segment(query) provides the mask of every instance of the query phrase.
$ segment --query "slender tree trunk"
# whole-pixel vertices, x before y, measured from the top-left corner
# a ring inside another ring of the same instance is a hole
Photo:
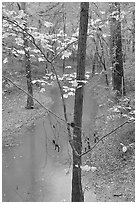
[[[100,62],[102,63],[105,73],[105,77],[107,86],[109,86],[109,83],[108,78],[106,65],[104,52],[103,45],[101,40],[101,36],[99,34],[98,36],[101,48],[102,54],[101,52]]]
[[[132,35],[132,51],[134,54],[135,50],[135,10],[133,10],[133,15],[132,13],[133,17],[133,22]]]
[[[27,83],[28,93],[31,94],[27,96],[27,103],[26,108],[28,109],[32,109],[34,106],[34,102],[32,96],[33,98],[33,90],[32,83],[31,74],[32,76],[31,72],[31,68],[30,57],[28,46],[29,48],[29,43],[27,37],[27,35],[24,31],[23,37],[24,41],[24,45],[25,59],[24,57],[25,62],[26,72]],[[24,9],[24,13],[26,9],[26,4],[25,2],[21,2],[21,7],[23,11]],[[25,23],[25,28],[23,28],[27,30],[27,23]]]
[[[63,2],[63,27],[64,39],[65,41],[66,27],[66,14],[65,9],[65,5]],[[66,58],[64,56],[63,63],[63,75],[65,71]]]
[[[93,77],[95,73],[95,69],[97,61],[97,52],[96,50],[93,58],[92,73],[92,77]]]
[[[27,104],[26,108],[28,109],[32,109],[34,106],[34,102],[32,96],[33,98],[33,92],[32,83],[31,74],[32,76],[31,72],[30,57],[28,49],[28,41],[24,35],[24,43],[25,57],[26,73],[27,82],[28,92],[31,96],[28,96],[27,99]]]
[[[86,49],[87,34],[88,22],[88,17],[89,3],[87,2],[82,2],[81,4],[80,19],[79,34],[78,45],[77,64],[77,80],[85,80],[85,69]],[[75,98],[74,115],[74,123],[75,125],[73,134],[74,136],[73,140],[76,151],[80,154],[81,154],[82,150],[82,148],[81,129],[75,126],[82,127],[82,120],[83,100],[83,91],[84,87],[82,86],[85,85],[81,82],[79,82],[78,86],[80,86],[76,88]],[[81,177],[81,157],[77,156],[73,150],[73,166],[72,185],[72,202],[82,202],[84,201],[84,197],[82,188]]]
[[[120,95],[125,95],[125,91],[124,76],[123,64],[122,49],[121,32],[120,12],[120,3],[118,2],[114,2],[116,3],[111,3],[110,9],[111,13],[110,25],[111,37],[110,48],[110,52],[112,64],[113,69],[112,76],[113,90],[115,90],[117,91],[117,95],[122,96]]]

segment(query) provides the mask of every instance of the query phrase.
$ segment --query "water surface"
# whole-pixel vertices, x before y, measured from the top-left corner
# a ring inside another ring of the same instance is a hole
[[[19,145],[15,147],[3,147],[3,178],[2,182],[3,186],[3,202],[52,202],[67,201],[71,201],[71,179],[72,175],[71,170],[72,161],[71,156],[71,149],[68,143],[65,124],[51,115],[48,116],[46,114],[43,118],[39,119],[29,126],[22,129],[20,139]],[[89,94],[87,94],[87,99],[85,99],[84,117],[83,118],[84,124],[91,127],[91,122],[94,127],[94,118],[96,114],[94,110],[95,110],[96,104],[95,99],[89,98]],[[50,91],[50,95],[54,103],[51,108],[52,111],[57,114],[61,117],[63,117],[63,113],[62,104],[59,92],[57,87],[52,87]],[[69,120],[71,123],[73,116],[74,97],[70,97],[67,100],[67,112],[69,116]],[[86,192],[86,197],[85,201],[95,201],[96,199],[92,189],[90,192]],[[54,139],[59,147],[55,151],[55,146],[53,143]]]

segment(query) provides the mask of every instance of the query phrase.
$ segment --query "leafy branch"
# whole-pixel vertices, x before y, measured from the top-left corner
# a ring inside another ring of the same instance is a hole
[[[51,64],[60,54],[69,48],[69,46],[77,42],[78,40],[77,38],[76,40],[71,42],[58,53],[57,53],[50,61],[42,50],[37,44],[35,41],[35,39],[33,35],[31,34],[25,29],[20,26],[17,21],[13,20],[12,20],[9,18],[3,15],[3,19],[9,22],[17,27],[23,31],[24,34],[24,32],[32,39],[29,39],[35,47],[39,50],[46,60],[47,62]]]
[[[40,52],[44,57],[48,63],[50,63],[52,68],[52,72],[55,74],[59,89],[60,89],[61,99],[62,97],[62,102],[63,106],[64,114],[65,121],[67,125],[68,134],[69,142],[72,148],[76,154],[77,156],[78,154],[74,147],[72,138],[70,128],[70,124],[68,122],[66,107],[65,101],[63,95],[63,91],[60,83],[58,77],[57,73],[53,64],[53,61],[64,51],[72,44],[75,42],[73,41],[70,43],[62,50],[54,57],[52,58],[54,59],[49,60],[45,54],[42,50],[37,44],[35,41],[35,39],[27,30],[23,28],[14,20],[14,21],[5,16],[3,16],[3,19],[7,20],[9,22],[19,28],[23,31],[24,34],[24,32],[30,37],[32,38],[30,39],[29,39],[33,44]],[[77,41],[76,39],[75,43]],[[27,93],[26,90],[25,93]]]

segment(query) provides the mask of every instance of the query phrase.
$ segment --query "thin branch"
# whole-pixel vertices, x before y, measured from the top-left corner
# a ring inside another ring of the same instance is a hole
[[[19,9],[20,11],[21,9],[21,7],[19,3],[17,1],[17,5]]]
[[[31,95],[26,91],[20,87],[10,79],[7,77],[3,75],[1,76],[3,77],[9,81],[19,89],[29,96],[30,96],[38,103],[48,112],[55,116],[57,118],[66,123],[66,121],[54,113],[43,105],[39,100],[34,97],[31,96],[33,95]]]
[[[45,54],[36,43],[35,40],[36,39],[32,36],[34,35],[32,35],[23,28],[14,20],[14,21],[9,19],[8,17],[3,16],[3,20],[4,19],[8,21],[18,27],[30,37],[32,38],[30,39],[29,39],[41,53],[44,57],[48,63],[50,63],[54,61],[61,53],[68,49],[71,44],[72,46],[72,44],[77,42],[79,40],[77,39],[74,41],[73,41],[70,43],[55,56],[50,60],[47,58]]]
[[[77,42],[79,40],[77,39],[74,41],[73,41],[67,45],[67,46],[63,48],[64,49],[60,51],[57,55],[52,58],[50,62],[54,61],[61,53],[68,49],[71,44],[72,46],[72,44]]]
[[[69,141],[70,144],[76,155],[79,156],[79,155],[75,149],[74,147],[72,138],[70,128],[70,124],[68,123],[66,110],[66,106],[64,100],[63,101],[63,105],[64,109],[65,113],[64,111],[65,120],[58,116],[50,110],[44,106],[41,102],[34,97],[33,97],[23,89],[17,85],[12,80],[7,77],[3,75],[1,76],[3,77],[9,81],[19,89],[29,96],[30,96],[42,106],[47,112],[52,114],[53,115],[57,118],[64,122],[67,126]]]
[[[73,150],[78,157],[79,155],[75,148],[73,144],[73,140],[71,134],[70,128],[70,124],[68,122],[67,113],[66,106],[63,95],[63,91],[61,85],[59,81],[58,76],[55,69],[54,65],[51,63],[53,73],[55,74],[57,82],[59,87],[62,100],[63,109],[65,121],[66,121],[68,133],[69,142]]]
[[[46,13],[55,8],[61,3],[59,2],[56,3],[46,10],[43,12]]]
[[[101,141],[106,137],[110,135],[115,132],[117,131],[115,130],[117,130],[123,126],[128,123],[134,122],[136,120],[129,121],[131,120],[127,121],[126,121],[122,124],[116,128],[105,135],[100,138],[91,148],[90,150],[89,148],[89,150],[85,152],[80,155],[81,157],[85,155],[94,149],[100,141]]]

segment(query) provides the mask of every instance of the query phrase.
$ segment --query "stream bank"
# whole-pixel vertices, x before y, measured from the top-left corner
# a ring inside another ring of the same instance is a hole
[[[52,202],[71,201],[71,168],[72,162],[71,153],[71,149],[68,143],[68,139],[66,136],[66,127],[52,115],[45,114],[45,109],[36,106],[36,109],[31,110],[27,110],[24,108],[25,100],[24,93],[6,97],[4,101],[3,106],[3,138],[5,137],[3,144],[3,202]],[[44,96],[45,93],[39,94],[40,101],[45,102],[45,106],[49,108],[56,114],[62,117],[63,112],[61,98],[57,87],[53,86]],[[67,104],[67,111],[70,121],[72,120],[73,112],[74,97],[70,97],[66,100]],[[85,192],[85,201],[96,201],[96,197],[94,193],[94,188],[90,187],[90,190]],[[53,138],[59,146],[59,152],[55,147],[53,143]],[[11,107],[7,109],[7,104],[10,100]],[[54,125],[56,129],[50,127]],[[92,174],[92,171],[88,175]]]
[[[3,168],[3,201],[25,201],[69,201],[71,188],[71,165],[72,161],[70,156],[71,152],[68,142],[64,136],[65,131],[64,126],[53,117],[50,117],[51,122],[56,125],[57,134],[54,134],[50,127],[51,125],[43,108],[36,104],[35,110],[25,110],[26,96],[18,91],[16,94],[7,94],[3,101]],[[113,134],[107,138],[102,142],[91,152],[87,156],[83,158],[83,163],[94,166],[98,169],[94,173],[88,172],[83,177],[86,185],[84,185],[86,198],[87,201],[95,201],[102,202],[111,201],[115,202],[132,201],[134,202],[135,198],[135,187],[134,183],[135,179],[135,164],[134,149],[132,148],[125,154],[122,153],[122,149],[119,143],[129,144],[134,143],[135,135],[134,128],[134,124],[131,125],[127,124],[115,134]],[[105,134],[123,122],[123,118],[108,124],[107,127],[105,123],[108,109],[111,107],[103,104],[103,100],[106,102],[109,97],[105,91],[99,88],[99,94],[97,91],[99,98],[98,102],[99,110],[97,115],[98,119],[96,124],[91,124],[93,114],[96,117],[95,109],[96,111],[96,99],[91,103],[89,96],[86,94],[89,104],[85,100],[84,128],[92,130],[93,127],[99,130],[100,135]],[[60,97],[58,97],[58,90],[56,86],[49,92],[39,93],[39,90],[35,90],[35,95],[46,107],[51,108],[53,112],[62,115],[62,105]],[[69,120],[72,121],[73,112],[74,97],[70,97],[66,100],[68,107],[67,112],[69,116]],[[61,150],[58,152],[52,142],[55,137]],[[62,132],[61,137],[57,137],[61,131]],[[14,184],[9,186],[9,181]],[[50,137],[45,136],[47,132]],[[12,176],[15,172],[17,176]],[[132,93],[133,97],[129,96],[134,99],[134,94]],[[102,127],[106,127],[105,131]],[[63,187],[67,184],[66,188]]]

